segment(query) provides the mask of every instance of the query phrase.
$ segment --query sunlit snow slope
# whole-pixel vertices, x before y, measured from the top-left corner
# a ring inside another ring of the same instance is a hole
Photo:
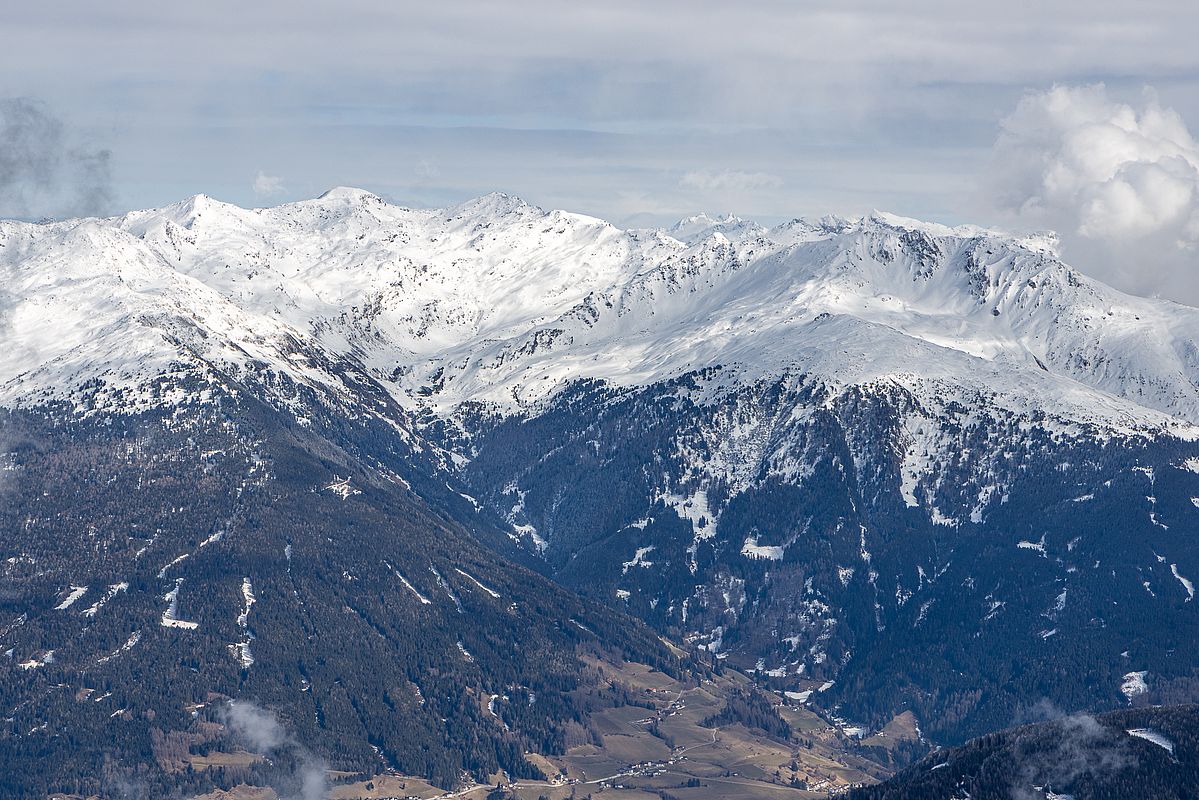
[[[300,353],[310,348],[363,365],[405,404],[448,411],[464,401],[483,401],[510,408],[536,403],[579,377],[627,385],[647,384],[705,366],[722,366],[740,382],[790,371],[821,375],[837,386],[884,380],[916,387],[945,382],[995,395],[1014,408],[1043,407],[1057,416],[1114,427],[1183,428],[1199,420],[1199,311],[1163,301],[1130,297],[1079,274],[1055,257],[1050,238],[1017,239],[974,228],[950,229],[881,214],[858,220],[793,221],[770,230],[736,219],[690,218],[668,231],[621,230],[593,217],[538,209],[499,193],[441,211],[395,207],[364,191],[337,188],[316,200],[250,211],[199,196],[170,207],[113,218],[38,225],[0,222],[0,305],[7,347],[0,354],[0,399],[12,405],[79,396],[79,387],[127,406],[180,400],[143,391],[169,369],[206,372],[258,361],[301,382],[345,388],[331,372]]]

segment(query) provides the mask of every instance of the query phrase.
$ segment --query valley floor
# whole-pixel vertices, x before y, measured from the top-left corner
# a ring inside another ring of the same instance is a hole
[[[697,685],[684,683],[640,664],[614,665],[597,661],[590,665],[602,670],[610,681],[624,685],[653,708],[631,705],[599,712],[592,718],[603,744],[577,746],[561,757],[528,756],[551,779],[510,781],[502,774],[493,775],[491,783],[448,792],[416,777],[387,773],[358,782],[340,782],[331,774],[331,800],[376,800],[394,798],[485,800],[500,784],[507,792],[505,797],[525,800],[603,797],[613,800],[707,800],[717,798],[793,799],[827,797],[886,778],[888,770],[852,752],[851,742],[839,729],[806,708],[781,704],[776,711],[791,727],[792,737],[785,743],[739,724],[705,727],[701,723],[722,710],[729,693],[750,683],[744,675],[731,671]],[[227,792],[213,792],[194,800],[275,800],[260,788],[246,786]]]

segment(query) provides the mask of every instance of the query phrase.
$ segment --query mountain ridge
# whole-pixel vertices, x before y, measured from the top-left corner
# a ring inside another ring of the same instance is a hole
[[[887,327],[933,348],[959,351],[988,363],[1011,361],[1192,422],[1199,420],[1198,348],[1199,311],[1130,297],[1079,275],[1057,259],[1045,237],[1007,237],[973,226],[946,228],[877,212],[857,220],[792,221],[768,230],[757,225],[735,241],[721,232],[734,218],[707,221],[681,241],[662,231],[622,231],[594,218],[537,208],[509,195],[493,194],[444,210],[413,210],[390,205],[371,193],[341,187],[313,200],[248,211],[199,195],[172,206],[110,219],[35,225],[8,221],[0,231],[14,289],[41,257],[43,270],[65,271],[76,279],[115,282],[130,316],[136,303],[157,310],[153,291],[236,348],[295,335],[316,339],[325,350],[359,358],[378,376],[403,371],[392,392],[406,406],[436,372],[445,385],[425,397],[443,409],[471,399],[510,404],[516,382],[533,399],[582,376],[621,381],[628,372],[643,383],[684,370],[690,361],[676,353],[656,353],[667,338],[685,337],[695,367],[740,363],[761,373],[788,363],[765,339],[821,340],[815,322],[829,314]],[[622,362],[548,370],[533,356],[558,349],[561,336],[583,343],[575,360],[603,361],[596,348],[611,350],[622,340],[633,340]],[[0,366],[5,394],[20,395],[21,375],[54,360],[60,349]],[[1152,371],[1134,368],[1129,351],[1140,347],[1156,357]],[[283,371],[302,371],[277,352],[246,355],[272,358]],[[467,364],[464,376],[455,375],[456,363],[488,354],[491,364]],[[495,360],[518,362],[525,372],[504,375]],[[47,290],[46,277],[33,274],[26,291]],[[930,348],[922,367],[936,366],[938,353]],[[69,253],[95,270],[82,275]],[[25,268],[13,275],[14,250]],[[970,367],[951,369],[959,381]],[[53,287],[60,296],[77,286]],[[770,302],[786,307],[770,315]]]
[[[659,632],[746,671],[786,697],[836,713],[845,730],[875,731],[909,711],[932,740],[951,742],[1001,726],[1038,693],[1071,710],[1199,696],[1199,666],[1180,643],[1199,632],[1192,592],[1199,561],[1187,535],[1199,530],[1199,310],[1118,293],[1060,261],[1048,236],[1004,237],[972,226],[952,229],[878,213],[856,220],[793,221],[767,229],[733,218],[690,218],[677,230],[621,230],[592,217],[541,209],[500,193],[441,210],[402,209],[364,191],[341,188],[314,200],[249,211],[198,196],[164,209],[44,226],[0,222],[1,308],[9,348],[0,357],[0,405],[72,422],[123,425],[152,414],[191,420],[240,397],[269,407],[280,425],[350,454],[367,474],[394,483],[511,559],[524,558],[575,593],[646,621]],[[1129,674],[1146,689],[1129,696]]]

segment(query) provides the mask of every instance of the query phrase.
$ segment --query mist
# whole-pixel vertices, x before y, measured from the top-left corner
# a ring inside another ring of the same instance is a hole
[[[114,199],[110,150],[90,148],[78,141],[79,137],[45,104],[35,99],[22,97],[0,99],[0,216],[17,218],[95,216],[110,212]]]
[[[1085,713],[1065,714],[1046,698],[1032,706],[1021,710],[1014,721],[1016,725],[1048,721],[1056,729],[1052,747],[1028,751],[1017,743],[1017,753],[1021,758],[1019,771],[1012,778],[1009,788],[1010,800],[1042,800],[1045,796],[1043,789],[1062,791],[1083,775],[1102,776],[1135,765],[1135,758],[1125,738],[1102,724],[1094,716]]]
[[[328,789],[326,777],[327,764],[291,736],[273,713],[250,701],[236,700],[231,702],[222,715],[222,721],[237,740],[251,752],[265,756],[289,753],[296,762],[294,769],[278,777],[274,787],[282,800],[324,800]]]

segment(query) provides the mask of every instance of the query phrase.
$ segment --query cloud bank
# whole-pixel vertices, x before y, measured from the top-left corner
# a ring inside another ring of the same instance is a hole
[[[1047,91],[1025,95],[1012,114],[1003,119],[993,155],[989,187],[1000,210],[1013,216],[1020,224],[1053,228],[1062,235],[1064,255],[1083,269],[1128,291],[1174,297],[1193,303],[1199,302],[1199,148],[1179,112],[1161,105],[1153,91],[1146,89],[1138,106],[1114,100],[1103,84],[1084,86],[1056,86]]]

